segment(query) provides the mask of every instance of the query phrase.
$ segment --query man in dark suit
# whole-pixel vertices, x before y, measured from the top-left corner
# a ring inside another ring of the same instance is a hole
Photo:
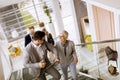
[[[28,33],[25,37],[25,47],[32,41],[32,37],[34,34],[34,26],[30,26],[29,29],[29,35]]]

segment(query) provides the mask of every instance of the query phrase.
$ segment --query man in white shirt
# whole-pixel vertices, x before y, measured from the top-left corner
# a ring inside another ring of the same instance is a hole
[[[42,74],[45,69],[47,70],[45,72],[49,74],[52,76],[53,76],[53,80],[59,80],[61,76],[60,77],[60,73],[53,67],[55,66],[52,66],[48,69],[47,69],[51,64],[47,56],[47,50],[49,50],[53,52],[55,55],[56,53],[56,58],[55,62],[59,62],[59,59],[58,59],[56,50],[53,45],[52,45],[47,42],[45,42],[45,33],[41,31],[36,31],[33,37],[33,39],[26,47],[26,53],[24,55],[24,60],[25,58],[24,62],[24,66],[28,68],[30,68],[29,71],[30,74],[37,78],[39,79],[37,80],[46,80],[46,78],[45,74],[46,73]]]

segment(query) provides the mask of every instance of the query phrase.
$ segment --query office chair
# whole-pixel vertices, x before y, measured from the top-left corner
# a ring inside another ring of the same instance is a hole
[[[108,60],[108,64],[109,66],[109,61],[112,60],[112,61],[116,61],[116,65],[118,66],[117,61],[118,55],[117,51],[116,51],[112,49],[108,46],[105,48],[105,50]]]

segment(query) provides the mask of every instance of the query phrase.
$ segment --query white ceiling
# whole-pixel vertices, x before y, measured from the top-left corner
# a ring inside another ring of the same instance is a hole
[[[111,7],[118,9],[120,9],[120,0],[92,0],[98,2]]]
[[[92,4],[98,5],[102,4],[103,5],[117,9],[120,9],[120,0],[83,0],[81,1],[90,2]]]
[[[120,12],[120,0],[81,0],[86,2],[92,4],[96,6],[101,7],[105,9],[107,9],[111,11],[116,12],[116,10],[119,14]]]
[[[0,0],[0,8],[3,7],[13,4],[18,3],[26,0]]]
[[[97,5],[97,3],[99,3],[107,6],[110,7],[117,9],[120,9],[120,0],[82,0],[88,2],[95,4],[94,3]],[[3,7],[13,4],[18,3],[26,0],[0,0],[0,8]]]

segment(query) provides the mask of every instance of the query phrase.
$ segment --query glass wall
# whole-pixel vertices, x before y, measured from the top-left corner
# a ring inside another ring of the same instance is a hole
[[[95,78],[95,79],[102,80],[100,79],[105,80],[119,80],[118,78],[120,77],[119,74],[119,43],[120,39],[117,39],[113,40],[108,40],[97,42],[92,42],[93,50],[94,51],[90,51],[88,47],[84,47],[81,48],[79,47],[83,45],[81,44],[76,46],[77,51],[79,59],[79,64],[78,62],[77,68],[78,70],[84,73],[86,73],[85,69],[86,70],[88,70],[87,73],[89,75]],[[91,45],[91,43],[85,43],[86,46],[89,45]]]

